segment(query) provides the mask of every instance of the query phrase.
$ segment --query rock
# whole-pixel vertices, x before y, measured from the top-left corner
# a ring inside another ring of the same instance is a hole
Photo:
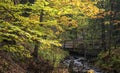
[[[94,73],[96,72],[92,69],[91,69],[86,72],[88,73]]]
[[[74,60],[74,65],[77,66],[83,66],[83,64],[82,63],[77,61],[78,60]]]

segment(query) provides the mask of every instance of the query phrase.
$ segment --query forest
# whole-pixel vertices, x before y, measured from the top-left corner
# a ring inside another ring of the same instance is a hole
[[[120,0],[0,0],[0,73],[120,73]]]

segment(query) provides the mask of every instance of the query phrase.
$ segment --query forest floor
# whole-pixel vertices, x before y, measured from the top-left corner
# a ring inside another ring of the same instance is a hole
[[[39,61],[38,62],[34,62],[32,58],[27,58],[23,60],[19,60],[19,61],[12,58],[11,54],[5,51],[1,50],[0,51],[0,73],[51,73],[53,69],[53,67],[50,63],[50,62],[47,61],[42,59],[43,58],[39,58]]]

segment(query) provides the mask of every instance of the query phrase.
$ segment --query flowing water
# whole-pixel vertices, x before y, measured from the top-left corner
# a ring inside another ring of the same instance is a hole
[[[93,73],[103,73],[100,69],[95,67],[88,62],[89,61],[84,58],[85,57],[76,56],[70,56],[66,58],[65,59],[62,63],[69,68],[72,66],[72,70],[77,73],[85,73],[91,70],[95,72]]]

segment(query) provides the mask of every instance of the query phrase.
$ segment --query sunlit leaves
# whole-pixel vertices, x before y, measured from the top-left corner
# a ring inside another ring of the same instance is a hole
[[[77,27],[77,21],[74,20],[65,16],[62,16],[58,22],[60,22],[60,26],[61,25],[67,28],[72,28]]]

